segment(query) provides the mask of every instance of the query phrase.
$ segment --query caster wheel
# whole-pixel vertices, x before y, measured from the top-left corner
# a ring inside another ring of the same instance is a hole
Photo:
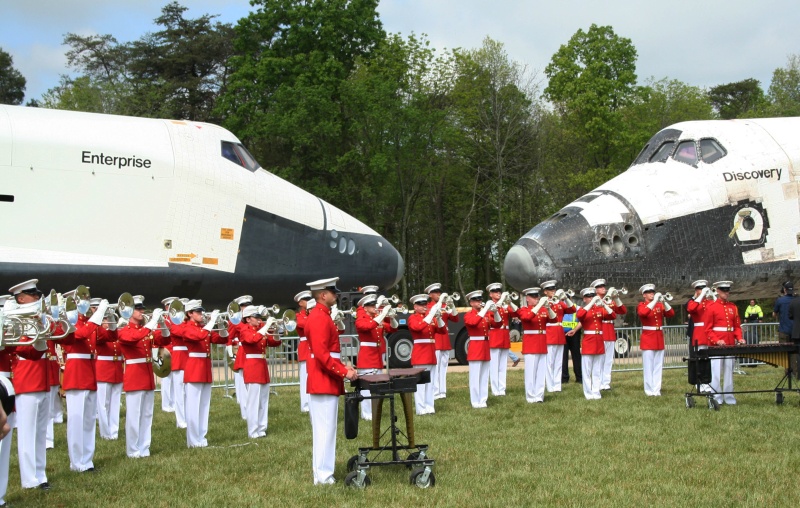
[[[408,455],[407,460],[410,461],[418,460],[420,455],[419,452],[413,452]],[[415,465],[410,463],[405,466],[409,469],[411,469]]]
[[[347,462],[347,470],[350,471],[356,471],[357,467],[359,463],[366,463],[370,461],[366,459],[365,457],[363,461],[359,461],[360,457],[359,455],[355,455],[351,457],[350,457]]]
[[[687,396],[685,400],[687,410],[695,407],[695,401],[693,397],[689,396]]]
[[[783,392],[776,392],[775,401],[777,405],[782,405],[784,401],[784,396]]]
[[[410,475],[410,484],[422,489],[426,489],[435,485],[435,474],[431,471],[428,472],[427,479],[424,474],[426,469],[427,468],[422,467],[413,469]]]
[[[718,402],[712,397],[708,397],[708,407],[710,410],[719,411],[720,406]]]
[[[371,480],[369,476],[365,476],[362,483],[358,481],[359,475],[359,471],[352,471],[348,473],[344,480],[345,486],[359,489],[363,489],[371,485]]]

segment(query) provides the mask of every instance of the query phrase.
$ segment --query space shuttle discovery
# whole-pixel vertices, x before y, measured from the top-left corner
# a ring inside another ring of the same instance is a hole
[[[294,294],[306,288],[305,282],[338,275],[342,289],[373,283],[387,289],[402,277],[405,265],[397,250],[374,230],[334,206],[263,169],[233,134],[217,125],[187,121],[149,119],[0,105],[0,289],[24,280],[38,277],[41,287],[64,292],[80,284],[90,286],[93,295],[115,299],[122,292],[141,293],[151,303],[167,296],[199,298],[222,306],[239,294],[252,294],[259,304],[290,303]]]
[[[782,282],[800,277],[800,118],[759,119],[682,122],[663,129],[650,139],[628,170],[571,203],[526,233],[508,252],[504,264],[505,278],[517,289],[538,285],[540,280],[559,279],[561,288],[581,289],[597,278],[604,278],[614,287],[628,287],[628,301],[638,299],[637,289],[644,283],[655,283],[661,292],[669,291],[683,302],[693,293],[690,284],[696,279],[733,280],[732,299],[776,297]]]

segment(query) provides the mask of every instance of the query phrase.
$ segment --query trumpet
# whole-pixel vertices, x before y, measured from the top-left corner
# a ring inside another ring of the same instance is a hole
[[[270,307],[263,306],[259,306],[258,311],[259,309],[259,314],[262,319],[266,321],[270,316],[270,314],[277,316],[280,311],[279,305],[275,304]]]
[[[165,312],[160,314],[157,322],[158,326],[157,326],[156,330],[160,331],[163,333],[170,332],[164,320],[164,316]],[[149,321],[152,317],[152,313],[144,313],[143,318],[145,322]],[[124,326],[117,322],[118,327]],[[123,320],[120,318],[120,322]],[[165,376],[160,376],[163,377]]]
[[[661,297],[662,301],[664,300],[668,301],[672,301],[673,297],[670,292],[667,292],[661,295],[663,296]]]
[[[391,304],[397,305],[401,300],[395,293],[389,297],[382,295],[378,296],[376,303],[376,306],[380,308],[385,306]]]
[[[495,303],[499,307],[504,307],[510,304],[512,300],[516,301],[519,300],[519,296],[517,292],[513,292],[509,293],[505,293],[503,297]]]

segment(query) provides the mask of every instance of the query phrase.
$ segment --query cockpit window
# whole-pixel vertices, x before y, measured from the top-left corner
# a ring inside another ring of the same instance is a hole
[[[679,143],[678,148],[673,158],[678,161],[691,165],[695,165],[698,159],[696,146],[693,140],[683,141]]]
[[[667,141],[660,146],[654,154],[650,157],[649,162],[662,162],[666,160],[672,152],[674,145],[674,141]]]
[[[714,139],[700,139],[700,151],[703,162],[710,164],[718,160],[727,154],[726,150]]]
[[[221,141],[221,153],[222,157],[252,172],[254,172],[261,167],[249,152],[242,144],[225,141]]]

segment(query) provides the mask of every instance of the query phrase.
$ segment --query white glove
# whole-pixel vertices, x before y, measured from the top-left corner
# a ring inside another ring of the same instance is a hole
[[[479,312],[478,314],[481,318],[485,317],[486,314],[489,310],[489,303],[485,303],[482,308]]]
[[[584,306],[584,310],[589,311],[595,306],[598,301],[599,297],[595,296]]]
[[[215,309],[211,314],[209,318],[208,323],[202,328],[205,330],[210,332],[214,327],[216,323],[217,319],[219,315],[219,310]]]
[[[502,318],[500,314],[495,307],[494,314],[494,322],[502,322]]]
[[[614,302],[617,307],[621,307],[623,304],[621,299],[618,295],[614,298]]]
[[[440,315],[437,319],[437,326],[441,328],[445,326],[445,323],[441,316]]]
[[[383,307],[381,311],[374,319],[375,322],[380,326],[382,326],[385,319],[388,315],[391,309],[391,307],[387,305]]]
[[[432,306],[429,310],[426,316],[423,320],[426,324],[431,324],[436,316],[436,310],[441,306],[437,303]]]
[[[234,352],[233,347],[232,345],[228,345],[227,347],[226,345],[226,351],[229,358],[234,358]]]
[[[553,319],[557,317],[557,315],[555,311],[552,308],[548,307],[548,317],[551,319]]]
[[[106,312],[110,303],[104,298],[100,303],[97,309],[92,316],[88,321],[91,323],[98,325],[96,326],[101,326]]]
[[[704,288],[698,296],[693,299],[697,304],[702,303],[702,302],[706,297],[706,290],[709,288]]]
[[[316,305],[316,301],[313,299],[308,301],[306,306],[306,310],[309,311]]]
[[[569,307],[575,306],[574,305],[574,303],[568,295],[563,301]]]
[[[655,306],[658,302],[658,298],[657,297],[653,297],[655,298],[650,302],[647,305],[648,308],[652,310],[653,310]]]
[[[159,359],[158,354],[158,347],[153,347],[151,350],[151,356],[154,363],[157,363],[158,359]]]
[[[344,331],[346,328],[346,326],[344,322],[340,320],[336,322],[336,326],[339,331]]]
[[[160,308],[155,308],[153,311],[152,316],[156,318],[160,318],[161,316],[165,314],[165,310],[164,310]]]
[[[533,308],[533,312],[534,314],[538,314],[540,310],[547,300],[548,299],[543,297],[539,299],[539,301],[535,307]]]
[[[146,328],[151,330],[152,331],[154,330],[158,327],[159,315],[154,311],[151,318],[144,326]]]
[[[656,292],[654,296],[654,301],[656,301],[657,302],[662,300],[663,299],[663,295],[659,292]]]
[[[46,339],[43,337],[39,337],[41,338],[36,339],[32,344],[34,348],[38,351],[46,351],[48,348]]]
[[[454,316],[458,316],[458,311],[455,307],[450,311],[450,315]]]
[[[396,329],[397,327],[398,329],[399,324],[396,318],[395,317],[391,317],[390,322],[391,327]]]
[[[603,306],[607,313],[611,314],[612,312],[613,314],[613,310],[604,300],[603,302]]]
[[[562,289],[557,289],[554,295],[557,299],[562,300],[566,298],[567,297],[566,292]]]
[[[668,301],[665,300],[663,303],[663,305],[666,311],[669,311],[671,308],[671,306]]]

